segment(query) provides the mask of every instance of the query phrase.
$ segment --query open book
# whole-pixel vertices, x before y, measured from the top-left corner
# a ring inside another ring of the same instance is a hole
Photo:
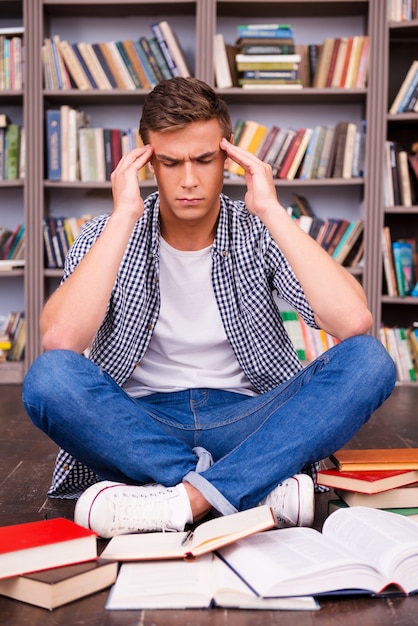
[[[183,560],[164,560],[123,563],[116,582],[111,591],[105,608],[113,610],[166,609],[207,608],[218,606],[229,608],[277,610],[315,610],[319,608],[318,603],[311,597],[273,598],[261,599],[226,565],[213,552],[191,561]]]
[[[372,594],[395,593],[406,595],[418,593],[418,524],[401,515],[367,507],[354,507],[335,511],[325,520],[322,533],[310,528],[293,528],[274,530],[244,539],[235,544],[221,549],[218,554],[260,597],[279,597],[315,595],[334,593],[363,593]]]
[[[209,520],[197,526],[193,532],[164,532],[122,535],[113,537],[101,555],[102,558],[119,561],[130,561],[164,559],[192,559],[255,533],[276,527],[276,519],[270,507],[264,505],[233,514]]]

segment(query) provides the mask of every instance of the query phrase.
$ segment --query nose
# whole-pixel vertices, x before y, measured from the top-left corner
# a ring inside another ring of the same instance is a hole
[[[182,179],[181,185],[185,188],[189,188],[193,187],[197,185],[197,180],[196,169],[193,163],[194,162],[186,161],[183,166]]]

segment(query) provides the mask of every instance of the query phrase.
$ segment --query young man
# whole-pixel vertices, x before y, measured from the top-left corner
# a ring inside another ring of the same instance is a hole
[[[273,507],[280,525],[310,525],[313,519],[313,483],[307,469],[345,444],[390,394],[395,382],[395,366],[380,342],[366,334],[372,321],[363,290],[357,281],[294,223],[278,200],[270,167],[251,154],[233,145],[230,117],[226,105],[206,84],[194,78],[175,78],[158,84],[144,102],[140,130],[144,145],[123,157],[112,175],[114,212],[90,221],[68,254],[62,284],[45,305],[41,321],[45,353],[34,362],[25,380],[23,394],[26,410],[34,422],[60,446],[50,497],[79,497],[74,519],[105,537],[123,533],[170,529],[179,530],[213,512],[223,515],[264,503]],[[283,327],[273,292],[297,310],[307,323],[339,338],[342,342],[303,369]],[[247,189],[244,202],[234,202],[222,193],[225,160],[232,159],[244,168]],[[138,186],[137,170],[148,164],[155,176],[159,191],[142,200]],[[91,345],[89,359],[81,355]]]

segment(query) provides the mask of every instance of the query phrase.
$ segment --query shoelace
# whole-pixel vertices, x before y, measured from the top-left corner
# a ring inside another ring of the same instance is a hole
[[[166,490],[154,493],[135,494],[125,492],[111,493],[107,494],[107,498],[112,509],[112,530],[136,532],[141,532],[161,530],[169,530],[170,516],[170,507],[169,502],[171,489],[164,489]]]

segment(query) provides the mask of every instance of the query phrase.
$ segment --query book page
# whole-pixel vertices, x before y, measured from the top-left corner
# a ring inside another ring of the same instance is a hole
[[[385,581],[376,570],[357,557],[350,556],[343,547],[329,541],[314,529],[300,527],[275,530],[251,536],[218,551],[220,557],[252,587],[257,594],[266,597],[297,595],[314,595],[336,590],[357,589],[376,591],[382,587]]]
[[[178,560],[123,563],[121,567],[117,580],[110,593],[106,606],[108,610],[129,609],[179,609],[197,607],[202,608],[210,606],[212,597],[211,580],[211,566],[213,556],[209,554],[197,560],[191,561]]]
[[[353,554],[362,555],[390,580],[393,576],[396,566],[409,556],[414,555],[418,558],[418,524],[404,516],[377,509],[357,506],[336,511],[329,516],[323,525],[323,535],[336,541],[341,545],[347,545]],[[415,585],[418,587],[418,577]]]

